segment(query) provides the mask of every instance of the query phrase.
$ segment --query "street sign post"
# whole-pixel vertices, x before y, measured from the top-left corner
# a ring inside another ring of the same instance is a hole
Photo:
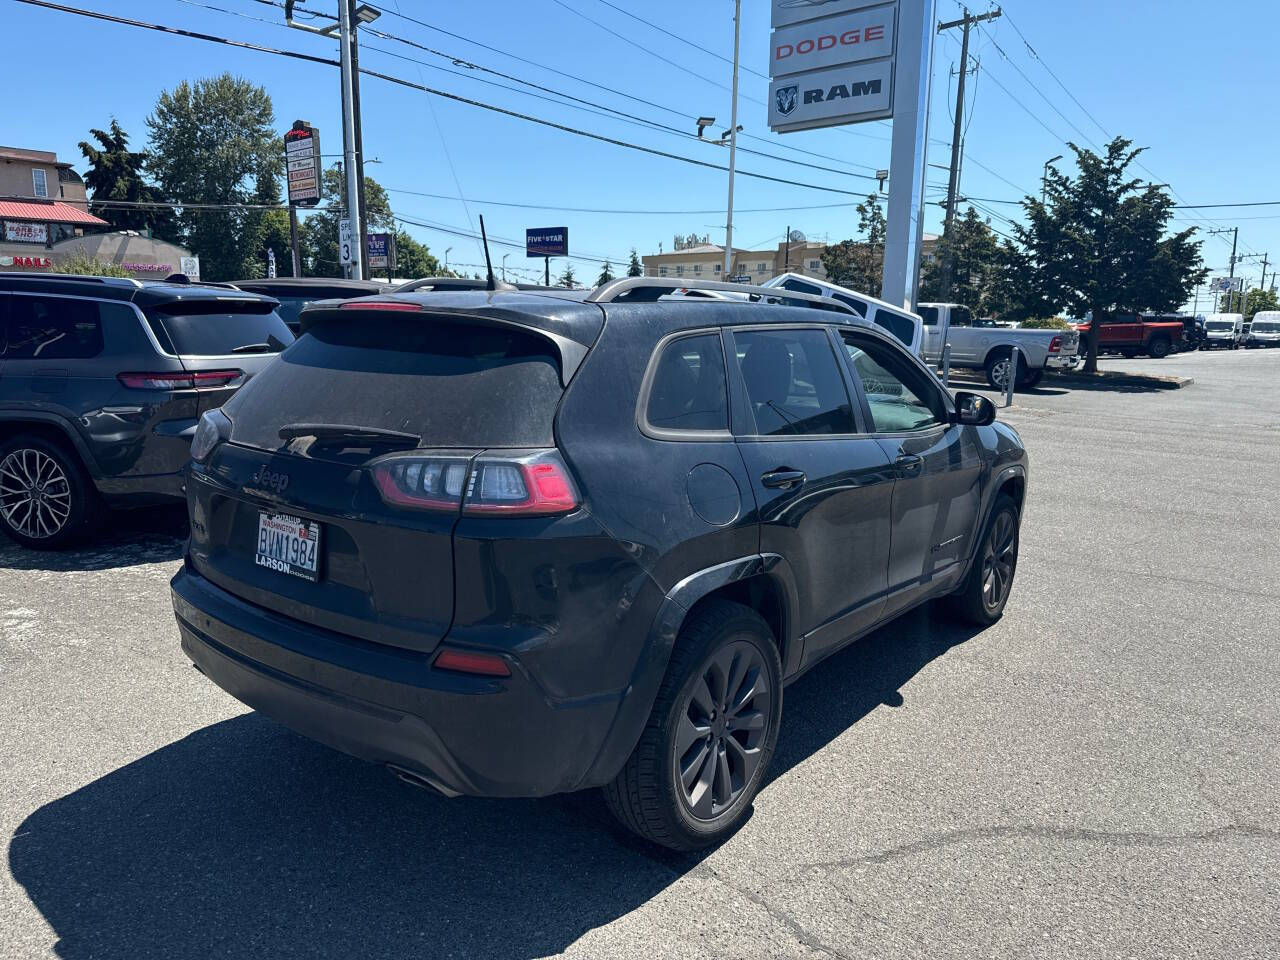
[[[293,205],[313,206],[321,200],[322,184],[322,170],[319,131],[304,121],[297,120],[285,135],[285,139],[288,191],[288,202]]]
[[[352,223],[350,219],[342,218],[339,222],[339,254],[340,264],[349,265],[353,263]]]

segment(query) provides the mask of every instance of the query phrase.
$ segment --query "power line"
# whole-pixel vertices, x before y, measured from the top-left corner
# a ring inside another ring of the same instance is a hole
[[[361,67],[360,73],[397,85],[536,124],[607,144],[722,172],[729,171],[725,166],[596,133],[410,81],[400,77]],[[191,38],[304,60],[331,66],[339,66],[335,60],[170,27],[108,15],[42,0],[17,0],[27,4],[116,23],[185,36]],[[767,174],[737,169],[738,175],[771,182],[862,198],[860,192],[788,179]]]
[[[608,0],[597,0],[597,2],[609,7],[622,14],[688,46],[707,54],[726,63],[732,64],[732,59],[694,42],[680,35],[641,17]],[[763,79],[769,80],[769,76],[744,65],[739,64],[741,70]]]
[[[537,204],[466,198],[467,202],[483,205],[572,213],[622,215],[665,215],[670,216],[693,215],[712,215],[724,213],[723,208],[701,210],[685,208],[673,210],[600,208],[577,207],[551,204]],[[845,203],[782,207],[734,209],[736,213],[769,213],[837,209],[847,208],[855,205],[853,200]],[[436,199],[459,200],[457,196],[390,187],[383,187],[388,192]]]

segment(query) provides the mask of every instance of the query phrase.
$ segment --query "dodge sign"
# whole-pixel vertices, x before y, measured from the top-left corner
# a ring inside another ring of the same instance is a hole
[[[770,38],[768,120],[773,132],[785,132],[889,118],[893,116],[894,82],[898,34],[899,0],[773,0],[773,30]]]

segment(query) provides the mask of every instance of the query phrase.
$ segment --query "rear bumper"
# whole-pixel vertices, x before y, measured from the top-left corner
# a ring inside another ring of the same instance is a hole
[[[1044,368],[1050,370],[1065,369],[1074,366],[1078,358],[1075,353],[1068,354],[1049,355]]]
[[[620,696],[609,694],[566,702],[553,701],[517,660],[509,660],[513,676],[500,679],[476,677],[432,669],[430,655],[377,645],[316,628],[246,603],[184,566],[170,583],[183,651],[209,679],[242,702],[306,736],[364,760],[410,770],[446,793],[496,797],[541,796],[580,787],[617,714]]]

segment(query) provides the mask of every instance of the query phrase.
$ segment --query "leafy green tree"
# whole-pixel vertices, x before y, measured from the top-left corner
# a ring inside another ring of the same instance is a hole
[[[442,275],[442,270],[439,260],[429,252],[428,247],[414,239],[405,230],[401,229],[395,233],[396,243],[397,275],[409,279],[416,279]],[[368,182],[366,178],[366,195],[368,192]]]
[[[1274,290],[1259,288],[1255,288],[1248,291],[1245,297],[1243,311],[1246,320],[1251,321],[1256,313],[1264,311],[1275,311],[1280,310],[1280,298]]]
[[[636,248],[633,247],[630,254],[630,260],[627,273],[627,277],[640,277],[644,275],[644,270],[641,259],[638,255]]]
[[[343,216],[345,189],[345,180],[339,164],[323,171],[322,179],[321,202],[306,219],[301,244],[303,248],[304,274],[309,276],[340,277],[344,274],[338,247],[338,222]],[[394,231],[396,227],[387,193],[375,179],[365,176],[366,207],[369,231]]]
[[[957,217],[938,243],[935,258],[926,268],[923,278],[921,300],[964,304],[976,313],[983,314],[989,312],[987,291],[995,279],[1001,265],[1001,251],[999,242],[988,221],[981,219],[972,206],[961,217]]]
[[[865,293],[878,292],[882,285],[886,221],[874,193],[856,207],[859,218],[859,239],[849,239],[827,247],[821,257],[829,281]]]
[[[131,151],[127,134],[113,116],[107,131],[94,128],[89,131],[97,146],[89,141],[80,141],[79,147],[89,166],[84,182],[90,193],[90,212],[105,220],[118,230],[148,231],[165,239],[172,238],[175,231],[171,210],[164,207],[104,207],[104,201],[120,201],[132,204],[156,203],[162,199],[159,193],[144,177],[148,156],[145,151]]]
[[[576,277],[571,263],[567,262],[564,270],[561,275],[557,278],[557,285],[571,289],[576,288]]]
[[[267,275],[268,250],[274,250],[278,277],[293,276],[292,263],[291,238],[287,211],[282,209],[266,210],[255,209],[246,212],[243,229],[243,241],[245,245],[258,251],[252,262],[246,266],[252,271],[245,279],[255,279]],[[282,198],[280,183],[276,176],[259,176],[252,202],[258,205],[279,206]]]
[[[201,257],[202,276],[213,281],[253,276],[260,269],[257,228],[261,220],[245,209],[196,209],[195,204],[237,205],[251,203],[263,179],[281,176],[283,165],[280,141],[274,130],[272,101],[265,89],[230,73],[192,83],[184,81],[171,91],[162,91],[147,122],[150,133],[150,167],[164,195],[175,202],[192,204],[177,211],[177,226],[182,241]]]
[[[1079,171],[1074,179],[1051,167],[1046,177],[1046,202],[1030,195],[1022,201],[1028,223],[1013,226],[1020,245],[1014,264],[1024,271],[1026,286],[1019,309],[1032,310],[1038,301],[1051,309],[1035,311],[1029,315],[1047,315],[1062,309],[1078,317],[1090,311],[1099,321],[1115,312],[1166,312],[1176,309],[1207,276],[1193,228],[1168,235],[1174,203],[1162,187],[1129,176],[1128,168],[1143,150],[1132,148],[1132,141],[1117,136],[1101,155],[1071,144]],[[1088,339],[1085,372],[1097,371],[1098,327]]]
[[[610,262],[606,259],[595,285],[599,286],[612,281],[614,278]]]

